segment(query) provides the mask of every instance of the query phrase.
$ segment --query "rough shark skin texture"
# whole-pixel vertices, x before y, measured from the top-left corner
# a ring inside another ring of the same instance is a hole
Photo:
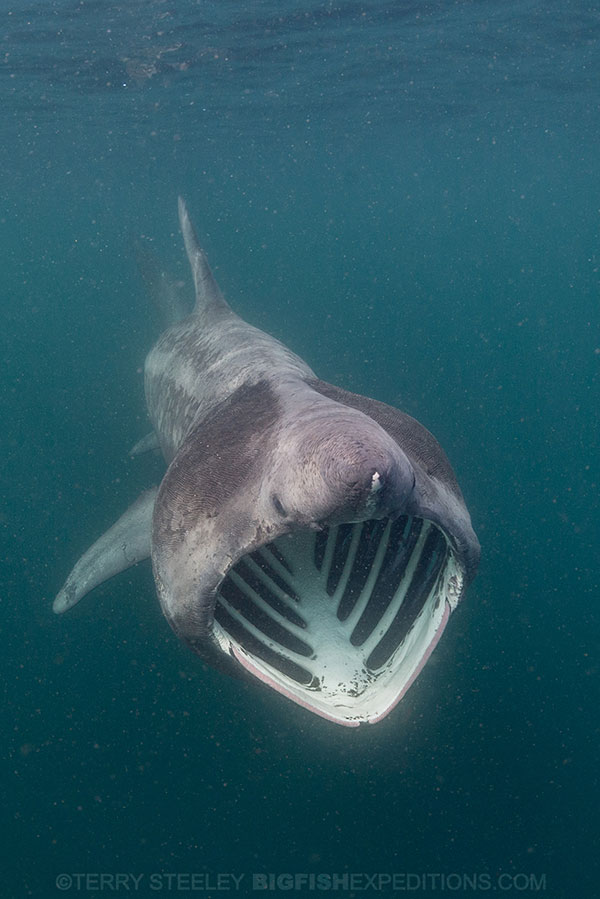
[[[166,619],[183,641],[212,665],[235,674],[245,671],[317,714],[347,726],[382,720],[420,672],[477,567],[480,549],[459,486],[445,454],[433,436],[413,418],[385,404],[320,381],[307,364],[277,340],[241,320],[225,302],[194,232],[183,200],[179,201],[180,222],[196,288],[196,307],[163,333],[145,360],[145,391],[153,434],[136,445],[135,453],[158,445],[169,467],[159,487],[146,492],[79,561],[53,604],[56,612],[65,612],[99,583],[150,555],[158,594]],[[387,659],[380,649],[386,639],[391,647]],[[351,591],[356,604],[348,612]]]

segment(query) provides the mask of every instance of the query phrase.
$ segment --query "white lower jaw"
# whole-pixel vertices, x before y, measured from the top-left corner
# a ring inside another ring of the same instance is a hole
[[[417,540],[413,535],[410,552],[402,556],[403,565],[395,575],[391,539],[393,523],[384,523],[375,554],[372,540],[368,574],[363,567],[360,591],[350,612],[341,620],[337,611],[358,565],[362,524],[353,525],[344,545],[345,558],[338,562],[337,584],[332,591],[330,574],[334,561],[338,528],[331,528],[319,568],[315,563],[315,533],[309,532],[276,541],[275,547],[285,566],[265,547],[245,562],[246,580],[234,570],[228,575],[233,598],[242,597],[242,606],[220,595],[219,603],[230,621],[240,626],[247,642],[258,641],[265,651],[258,654],[245,645],[243,637],[215,621],[215,636],[222,650],[231,655],[256,678],[317,715],[346,726],[379,722],[394,708],[420,673],[442,634],[450,614],[462,592],[462,572],[451,549],[430,522],[423,522]],[[408,614],[421,574],[430,571],[429,582],[401,637],[378,665],[374,665],[378,648],[399,615]],[[283,645],[250,620],[253,612],[268,616],[268,622],[283,628],[291,640],[296,637],[303,652]],[[374,628],[355,646],[358,622],[368,617],[369,603],[383,582],[389,594],[379,599]],[[425,567],[427,551],[435,540],[445,548],[444,563],[433,561]],[[288,610],[302,617],[303,627],[289,620]],[[295,669],[305,673],[304,683],[289,674]],[[265,602],[263,586],[271,591],[272,603]],[[392,571],[382,580],[386,564]],[[267,571],[260,568],[264,558]]]
[[[251,656],[241,647],[231,641],[231,651],[240,664],[261,681],[293,701],[319,716],[341,725],[352,727],[365,723],[377,723],[387,716],[403,697],[425,665],[443,632],[450,614],[449,605],[445,602],[441,616],[430,616],[426,630],[424,651],[419,645],[418,650],[408,652],[396,670],[386,673],[367,687],[360,696],[350,697],[342,690],[317,692],[301,687],[288,679],[284,680],[276,670],[261,660]],[[438,617],[437,628],[434,623]]]

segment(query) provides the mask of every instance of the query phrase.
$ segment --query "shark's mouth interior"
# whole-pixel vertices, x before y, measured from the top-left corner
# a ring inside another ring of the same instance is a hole
[[[279,539],[242,558],[230,571],[220,587],[215,613],[215,635],[223,651],[230,653],[255,676],[298,703],[331,720],[349,726],[381,720],[401,698],[425,664],[462,592],[463,572],[444,532],[428,520],[404,516],[394,520],[377,520],[333,526],[318,532],[309,530]]]

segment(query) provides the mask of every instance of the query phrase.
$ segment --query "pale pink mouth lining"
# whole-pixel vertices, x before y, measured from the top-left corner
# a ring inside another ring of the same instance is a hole
[[[342,726],[355,727],[360,725],[360,721],[341,720],[317,708],[308,702],[298,697],[293,693],[279,684],[259,669],[247,658],[238,651],[236,647],[232,645],[231,649],[235,657],[242,666],[258,679],[297,704],[326,719]],[[445,601],[443,617],[431,641],[427,647],[417,667],[404,687],[401,692],[383,712],[375,718],[369,719],[368,724],[376,724],[389,714],[401,700],[420,673],[430,657],[443,633],[450,616],[450,605]]]

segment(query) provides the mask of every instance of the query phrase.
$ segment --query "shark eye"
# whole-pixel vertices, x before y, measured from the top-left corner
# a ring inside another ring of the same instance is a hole
[[[282,504],[279,498],[276,494],[273,494],[271,498],[274,507],[278,514],[285,517],[287,514],[286,510]]]

